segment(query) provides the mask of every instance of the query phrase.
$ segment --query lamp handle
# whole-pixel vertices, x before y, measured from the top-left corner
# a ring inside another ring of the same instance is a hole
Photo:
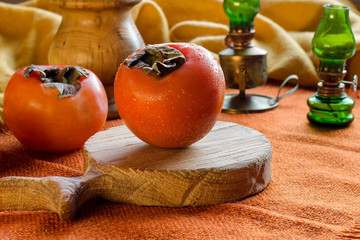
[[[280,100],[292,94],[298,89],[299,85],[299,79],[297,75],[293,74],[293,75],[288,76],[282,83],[279,88],[277,95],[275,99],[273,99],[272,105],[277,103]],[[280,95],[280,93],[282,89],[290,80],[296,80],[296,85],[291,89],[282,95]]]

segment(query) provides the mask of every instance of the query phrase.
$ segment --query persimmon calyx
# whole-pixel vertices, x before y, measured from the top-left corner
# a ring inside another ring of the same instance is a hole
[[[167,75],[179,68],[186,60],[184,55],[178,50],[174,48],[164,45],[148,45],[140,51],[136,53],[130,58],[129,58],[124,61],[124,65],[130,68],[139,68],[147,74],[154,75],[152,76],[162,77]]]
[[[58,98],[73,96],[79,91],[81,87],[80,80],[79,82],[80,77],[88,77],[89,73],[82,68],[78,66],[68,66],[61,68],[53,68],[42,70],[36,65],[31,65],[25,69],[24,73],[24,77],[29,78],[32,72],[37,72],[39,79],[43,82],[46,87],[51,87],[56,88],[59,92]]]

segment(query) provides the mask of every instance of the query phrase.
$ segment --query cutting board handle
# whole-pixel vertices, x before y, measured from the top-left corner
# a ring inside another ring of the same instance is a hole
[[[93,169],[85,175],[80,177],[66,177],[52,176],[40,178],[24,177],[6,177],[0,179],[0,187],[1,191],[0,196],[0,211],[7,211],[18,210],[22,211],[43,210],[49,210],[57,213],[61,219],[65,220],[70,219],[74,216],[78,208],[86,201],[101,194],[101,188],[102,184],[97,184],[97,182],[102,182],[101,178],[103,175],[99,172]]]

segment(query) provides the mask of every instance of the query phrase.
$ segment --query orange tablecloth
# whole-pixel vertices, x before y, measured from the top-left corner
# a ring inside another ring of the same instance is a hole
[[[314,89],[299,89],[296,93],[282,100],[276,109],[262,113],[246,114],[221,114],[219,120],[235,122],[255,129],[263,133],[270,141],[273,149],[272,166],[272,178],[268,187],[261,193],[238,202],[205,207],[187,208],[147,207],[135,206],[124,203],[114,203],[96,199],[85,204],[71,221],[61,221],[57,214],[47,211],[25,212],[0,212],[0,239],[7,239],[317,239],[360,238],[360,95],[355,96],[357,106],[353,109],[356,119],[349,127],[341,129],[333,129],[311,126],[305,117],[308,111],[306,99],[314,93]],[[82,150],[64,154],[48,154],[32,152],[23,147],[8,131],[0,133],[0,176],[30,176],[39,177],[51,175],[58,175],[71,177],[83,175]],[[278,87],[269,82],[264,86],[248,92],[254,92],[272,96],[276,95]],[[107,121],[105,128],[123,124],[121,120]]]

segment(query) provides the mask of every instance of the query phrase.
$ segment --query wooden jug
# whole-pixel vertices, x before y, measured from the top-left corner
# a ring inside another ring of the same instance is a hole
[[[109,105],[108,119],[117,118],[118,114],[115,103],[113,89],[113,84],[116,72],[121,62],[132,52],[144,46],[142,38],[132,18],[131,12],[131,8],[142,0],[50,0],[53,5],[59,7],[62,17],[62,22],[54,39],[50,48],[48,58],[49,64],[60,65],[78,65],[93,71],[99,78],[104,86],[108,97]]]

